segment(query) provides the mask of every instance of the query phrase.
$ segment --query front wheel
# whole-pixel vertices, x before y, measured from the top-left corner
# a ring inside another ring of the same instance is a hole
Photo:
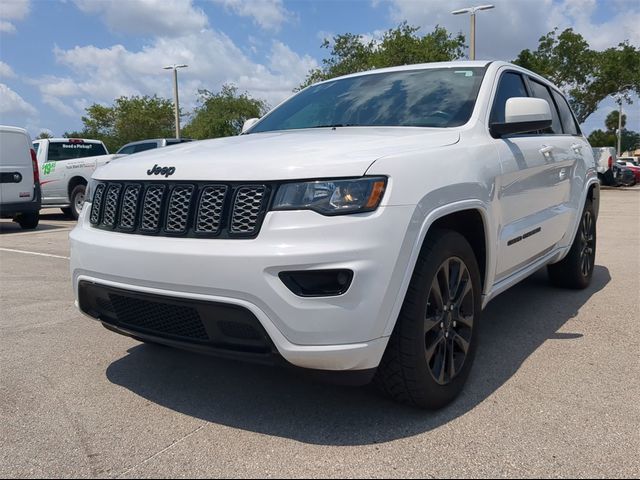
[[[426,240],[417,262],[410,285],[397,322],[374,380],[383,393],[398,401],[423,408],[434,409],[441,408],[455,399],[462,389],[471,369],[475,354],[481,310],[481,281],[479,269],[473,250],[465,238],[457,232],[446,230],[436,230]]]
[[[554,285],[565,288],[579,289],[583,289],[589,286],[592,277],[595,264],[596,246],[596,219],[594,209],[591,200],[587,200],[583,211],[578,229],[573,243],[569,252],[565,258],[559,262],[551,265],[547,267],[549,278]]]

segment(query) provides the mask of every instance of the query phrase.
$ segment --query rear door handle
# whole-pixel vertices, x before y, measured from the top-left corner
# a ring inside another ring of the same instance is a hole
[[[539,152],[544,155],[546,156],[550,155],[554,148],[554,146],[549,146],[543,145],[542,148],[540,148]]]
[[[571,145],[571,148],[578,153],[581,153],[581,149],[583,148],[583,145],[581,144],[576,143],[576,144]]]

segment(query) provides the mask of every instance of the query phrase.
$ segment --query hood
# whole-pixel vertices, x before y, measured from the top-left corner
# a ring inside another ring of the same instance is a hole
[[[114,159],[94,173],[94,178],[105,180],[173,180],[260,181],[358,176],[363,175],[374,161],[387,155],[454,144],[459,140],[459,132],[436,129],[397,127],[350,127],[334,129],[324,128],[261,133],[186,143],[147,151]],[[171,176],[165,176],[171,170]]]

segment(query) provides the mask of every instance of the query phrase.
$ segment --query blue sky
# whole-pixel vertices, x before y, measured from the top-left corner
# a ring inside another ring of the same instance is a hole
[[[468,16],[450,16],[450,10],[467,6],[467,0],[439,1],[431,0],[146,0],[0,0],[0,123],[26,127],[34,137],[44,128],[57,135],[82,128],[81,116],[85,107],[93,103],[111,104],[117,96],[154,94],[172,99],[172,75],[161,67],[171,63],[187,63],[189,67],[180,71],[181,107],[188,112],[195,105],[197,89],[219,90],[223,83],[230,82],[275,106],[301,83],[309,69],[318,65],[326,52],[319,47],[325,37],[344,32],[359,33],[370,39],[405,20],[427,32],[440,24],[452,32],[468,33]],[[524,48],[535,48],[539,37],[554,28],[572,27],[584,36],[594,49],[603,49],[625,40],[640,46],[640,2],[633,0],[495,0],[496,9],[478,13],[477,58],[511,60]],[[603,119],[615,106],[612,99],[606,99],[582,127],[587,132],[602,127]],[[640,130],[640,108],[635,97],[635,104],[625,107],[631,129]]]

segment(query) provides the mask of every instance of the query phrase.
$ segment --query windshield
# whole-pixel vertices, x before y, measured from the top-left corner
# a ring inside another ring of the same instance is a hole
[[[68,142],[50,142],[47,156],[49,161],[56,161],[81,158],[102,155],[106,155],[107,152],[103,144],[89,143],[85,143],[81,141],[70,141]]]
[[[370,74],[323,83],[309,87],[287,101],[270,113],[253,128],[250,133],[280,130],[327,127],[370,126],[456,127],[465,124],[470,118],[484,73],[486,68],[436,68],[416,70]]]

